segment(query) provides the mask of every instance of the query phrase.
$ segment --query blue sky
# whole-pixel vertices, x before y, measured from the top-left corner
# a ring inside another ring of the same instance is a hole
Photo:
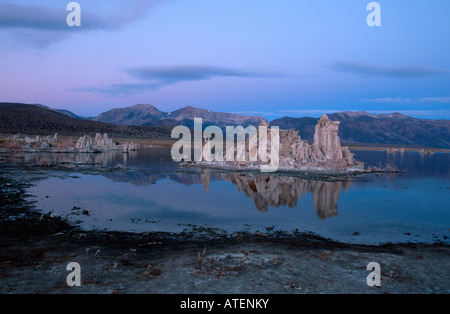
[[[171,111],[184,106],[193,106],[218,111],[260,115],[270,119],[285,116],[318,116],[323,113],[348,110],[364,110],[374,113],[395,111],[421,118],[450,118],[450,0],[431,0],[426,3],[413,0],[377,1],[381,7],[381,27],[369,27],[366,22],[368,0],[229,0],[225,1],[185,0],[77,1],[81,7],[81,28],[66,26],[66,6],[70,1],[54,0],[0,1],[0,68],[3,74],[0,86],[0,101],[39,103],[52,107],[68,109],[79,115],[96,115],[109,109],[143,103],[151,104],[164,111]]]

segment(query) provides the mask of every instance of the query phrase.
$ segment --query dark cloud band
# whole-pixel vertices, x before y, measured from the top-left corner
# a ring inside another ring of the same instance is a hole
[[[138,79],[145,80],[157,80],[169,82],[205,80],[215,77],[237,77],[256,78],[279,77],[280,73],[273,73],[250,70],[228,68],[209,66],[164,66],[162,67],[140,67],[125,69],[126,72]]]
[[[366,76],[379,77],[402,78],[417,78],[433,76],[445,73],[449,73],[450,71],[446,69],[437,68],[424,66],[411,66],[393,67],[360,63],[356,62],[348,61],[337,61],[330,65],[335,71],[340,72],[344,72],[362,75]]]
[[[105,94],[108,96],[127,96],[161,88],[162,87],[176,84],[182,82],[208,80],[217,77],[257,78],[268,78],[283,77],[282,74],[274,72],[265,72],[253,70],[197,65],[189,66],[172,66],[150,67],[140,67],[128,68],[123,71],[140,81],[136,83],[130,83],[114,84],[103,86],[76,89],[76,91],[83,92],[91,92]]]
[[[22,38],[28,39],[32,36],[32,43],[39,47],[44,47],[52,43],[60,40],[75,31],[110,30],[119,29],[125,25],[138,20],[145,16],[148,9],[162,0],[130,0],[125,2],[127,3],[116,7],[116,13],[108,16],[102,16],[86,10],[82,6],[81,27],[73,28],[67,25],[66,20],[69,13],[66,9],[67,2],[58,9],[50,8],[38,5],[23,5],[12,3],[0,3],[0,29],[14,30],[12,33],[20,43]],[[57,33],[59,36],[52,36]],[[55,40],[48,40],[53,37]]]
[[[9,3],[0,4],[0,28],[19,28],[54,31],[68,30],[66,19],[69,12],[64,7],[60,9],[50,9],[35,5],[21,5]],[[87,12],[83,12],[82,18],[84,30],[93,29],[101,29],[106,28],[108,24],[102,19]]]

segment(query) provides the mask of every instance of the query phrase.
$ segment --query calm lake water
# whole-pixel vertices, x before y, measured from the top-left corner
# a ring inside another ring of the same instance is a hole
[[[288,231],[312,232],[321,236],[344,242],[372,244],[388,242],[449,242],[445,237],[450,236],[450,154],[444,153],[423,156],[416,152],[407,152],[403,154],[391,154],[373,151],[355,151],[356,158],[371,166],[392,162],[407,173],[383,175],[368,174],[337,182],[316,180],[310,180],[297,176],[223,172],[181,168],[170,158],[170,148],[142,148],[136,152],[125,154],[118,152],[78,156],[80,162],[94,162],[108,168],[119,167],[123,169],[102,172],[98,175],[73,172],[70,176],[51,176],[38,182],[28,192],[35,196],[37,208],[45,213],[50,212],[63,217],[87,230],[95,229],[140,232],[160,231],[179,232],[194,225],[222,229],[228,232],[241,231],[257,232]],[[63,155],[45,156],[30,154],[25,161],[31,163],[43,158],[70,158]],[[89,209],[89,216],[82,214],[82,209]]]

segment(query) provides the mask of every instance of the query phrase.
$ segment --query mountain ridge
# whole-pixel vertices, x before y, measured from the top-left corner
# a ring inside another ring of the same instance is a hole
[[[141,104],[125,108],[118,108],[107,111],[94,118],[82,118],[65,109],[55,110],[42,105],[31,105],[15,103],[0,103],[0,133],[14,134],[23,133],[27,130],[36,134],[40,134],[44,131],[50,134],[55,132],[80,134],[84,132],[91,133],[95,131],[108,132],[113,136],[141,137],[154,136],[170,138],[170,131],[174,126],[183,125],[193,128],[193,118],[198,117],[203,118],[203,126],[216,125],[224,129],[228,125],[258,126],[266,118],[218,112],[189,106],[169,112],[162,112],[153,105]],[[417,119],[399,113],[381,114],[376,115],[363,111],[344,111],[327,115],[331,120],[340,122],[339,135],[342,142],[346,144],[368,146],[372,145],[383,146],[441,148],[450,149],[450,120]],[[320,118],[304,117],[299,118],[291,117],[282,117],[271,121],[269,125],[287,129],[298,130],[302,140],[312,142],[316,124]]]
[[[450,121],[443,119],[438,120],[414,118],[397,113],[376,115],[368,113],[363,115],[362,112],[340,112],[327,115],[331,120],[340,122],[339,135],[342,142],[353,144],[367,145],[370,144],[380,144],[386,146],[411,146],[441,148],[450,149]],[[291,128],[300,131],[302,139],[312,141],[314,133],[315,125],[319,119],[306,117],[300,118],[283,117],[271,121],[270,125],[282,128]]]
[[[188,106],[169,112],[165,112],[161,111],[154,106],[149,104],[140,104],[129,107],[121,108],[117,108],[107,111],[92,119],[96,121],[120,125],[155,126],[171,126],[182,125],[193,126],[193,118],[204,118],[206,125],[216,125],[220,127],[224,127],[228,125],[242,125],[245,127],[249,125],[258,125],[265,119],[261,117],[257,117],[246,115],[241,115],[230,113],[216,112],[206,109]]]
[[[48,135],[56,133],[60,135],[74,136],[93,135],[97,133],[106,133],[117,138],[166,138],[170,137],[170,128],[135,126],[122,126],[76,118],[71,117],[52,109],[48,109],[44,106],[32,105],[20,103],[0,103],[0,134],[16,134],[18,133],[30,135]]]
[[[60,113],[73,118],[80,119],[90,119],[88,118],[77,115],[70,111],[66,109],[57,109],[51,108],[47,106],[41,104],[37,104],[38,103],[34,104],[29,104],[31,105],[50,110]]]

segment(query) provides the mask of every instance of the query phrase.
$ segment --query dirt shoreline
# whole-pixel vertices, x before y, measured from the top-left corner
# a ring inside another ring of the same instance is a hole
[[[88,293],[114,294],[119,293],[199,293],[264,294],[347,293],[450,293],[450,271],[449,246],[444,244],[387,244],[375,246],[339,243],[310,234],[259,233],[255,234],[244,233],[228,235],[210,233],[200,230],[181,233],[139,233],[84,231],[51,214],[43,215],[33,209],[33,205],[26,197],[25,190],[31,184],[29,168],[18,168],[18,173],[12,173],[12,168],[2,167],[0,171],[0,238],[0,293],[65,293],[69,294]],[[69,273],[66,269],[69,262],[80,263],[82,286],[70,288],[65,281]],[[381,267],[381,287],[369,287],[365,281],[370,272],[366,268],[369,262],[378,262]],[[32,176],[43,175],[38,172]]]
[[[0,259],[0,293],[99,293],[103,294],[116,293],[199,293],[265,294],[326,293],[449,293],[449,247],[442,245],[401,244],[378,246],[350,245],[332,242],[313,237],[306,237],[278,239],[263,235],[243,236],[230,239],[202,240],[174,239],[169,235],[86,232],[74,230],[52,230],[48,226],[37,235],[26,232],[21,228],[14,233],[2,224],[0,233],[2,240]],[[70,272],[65,269],[70,261],[80,263],[82,286],[69,288],[65,281]],[[366,279],[370,272],[366,270],[367,263],[375,261],[381,265],[381,288],[367,286]]]

